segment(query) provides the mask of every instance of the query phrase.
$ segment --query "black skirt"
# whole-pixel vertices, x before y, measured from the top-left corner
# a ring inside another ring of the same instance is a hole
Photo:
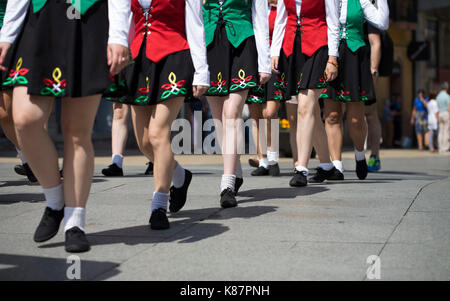
[[[235,49],[228,40],[224,22],[219,20],[215,33],[214,40],[207,48],[207,56],[211,77],[211,85],[206,94],[208,96],[226,96],[231,93],[235,93],[257,87],[259,81],[258,64],[258,58],[256,46],[255,37],[251,36],[244,41]]]
[[[331,98],[342,102],[363,102],[369,105],[376,102],[372,76],[370,70],[370,50],[369,46],[362,47],[354,53],[348,48],[347,43],[341,41],[339,49],[339,71],[337,79],[331,83],[336,92],[336,96],[332,95]]]
[[[301,90],[314,89],[322,89],[328,86],[325,71],[328,58],[328,46],[321,47],[310,57],[309,57],[302,53],[301,44],[301,33],[297,32],[295,38],[293,52],[291,56],[287,58],[282,49],[281,51],[279,61],[279,65],[280,75],[278,76],[279,84],[282,88],[285,98],[289,100],[291,96],[297,96]]]
[[[172,98],[181,97],[189,100],[192,96],[192,85],[195,70],[191,56],[190,50],[184,50],[169,55],[156,63],[147,58],[146,53],[146,39],[144,39],[139,54],[134,60],[134,62],[123,70],[115,79],[115,83],[113,87],[106,96],[113,101],[134,105],[154,105]],[[126,97],[121,97],[124,93]]]
[[[265,85],[258,85],[257,87],[253,88],[249,91],[248,97],[246,102],[250,104],[253,103],[265,103],[268,101],[283,101],[282,91],[280,90],[276,75],[273,73],[270,79]]]
[[[69,19],[66,14],[70,5],[63,1],[48,1],[44,7],[37,13],[33,13],[33,5],[31,4],[26,17],[23,28],[7,57],[7,65],[10,71],[2,76],[2,86],[9,89],[18,86],[28,86],[28,94],[55,97],[83,97],[103,93],[111,84],[107,62],[107,49],[109,24],[108,17],[108,6],[107,1],[100,1],[95,4],[79,19]]]

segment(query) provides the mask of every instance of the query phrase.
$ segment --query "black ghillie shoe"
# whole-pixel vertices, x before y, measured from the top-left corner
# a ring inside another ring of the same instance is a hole
[[[296,169],[295,169],[293,178],[290,180],[289,185],[292,187],[302,187],[307,186],[308,182],[306,172],[304,171],[301,172]]]
[[[176,189],[173,185],[170,189],[169,208],[170,212],[174,213],[180,211],[185,204],[186,202],[188,189],[192,179],[192,174],[189,170],[185,169],[185,179],[182,187]]]
[[[67,252],[74,253],[79,253],[86,252],[90,250],[90,244],[86,237],[85,233],[80,229],[77,227],[73,227],[65,232],[65,249]]]
[[[237,202],[235,196],[235,192],[231,190],[233,189],[228,188],[224,190],[223,190],[220,195],[221,196],[220,203],[221,207],[224,208],[230,208],[235,207],[237,206]]]
[[[103,169],[102,172],[103,175],[109,177],[114,177],[123,176],[123,169],[119,167],[114,163],[110,165],[109,164],[108,168]]]
[[[48,207],[46,207],[43,215],[34,235],[34,242],[44,242],[54,237],[58,232],[60,224],[64,216],[64,208],[60,210],[54,210]]]
[[[170,225],[166,214],[166,210],[162,208],[158,208],[152,212],[149,222],[150,224],[150,228],[154,230],[164,230],[170,228]]]

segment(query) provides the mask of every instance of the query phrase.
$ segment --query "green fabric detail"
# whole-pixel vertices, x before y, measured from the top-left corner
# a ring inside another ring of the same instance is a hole
[[[89,8],[91,7],[97,2],[102,1],[100,0],[71,0],[72,5],[76,8],[75,9],[81,13],[81,15],[84,15]],[[33,13],[37,13],[38,12],[44,7],[47,2],[47,0],[32,0],[33,9]]]
[[[347,9],[347,16],[345,28],[346,32],[344,38],[346,39],[347,45],[352,52],[356,52],[360,48],[366,45],[364,41],[364,28],[363,30],[364,16],[363,11],[359,0],[348,0]],[[341,29],[341,34],[343,33],[343,29]]]
[[[252,22],[252,0],[227,0],[223,2],[222,9],[223,18],[225,22],[226,31],[229,42],[236,48],[246,39],[254,35],[254,32]],[[207,46],[213,42],[214,38],[214,34],[217,27],[217,23],[219,19],[220,9],[219,1],[215,0],[205,0],[203,8],[203,14],[205,30],[205,37]]]
[[[8,0],[0,0],[0,29],[3,25],[3,21],[6,9],[7,1]]]

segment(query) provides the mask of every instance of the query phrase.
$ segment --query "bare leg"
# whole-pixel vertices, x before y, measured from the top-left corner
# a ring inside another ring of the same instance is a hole
[[[58,164],[58,155],[52,140],[51,140],[45,127],[52,109],[53,98],[49,97],[35,96],[31,96],[27,94],[27,87],[16,87],[13,91],[13,96],[12,109],[14,122],[19,145],[36,177],[43,188],[50,188],[58,186],[61,183]]]
[[[379,159],[379,153],[382,133],[381,124],[378,116],[378,112],[377,105],[373,104],[367,109],[366,113],[366,117],[368,128],[368,143],[371,149],[371,153]]]
[[[308,90],[304,91],[301,91],[298,97],[299,101],[298,108],[297,135],[298,161],[298,166],[302,167],[307,168],[312,148],[314,130],[316,125],[316,120],[318,117],[316,111],[319,106],[318,99],[320,94],[320,90]]]
[[[421,134],[417,134],[417,138],[418,148],[421,152],[423,149],[423,135]]]
[[[290,126],[290,143],[294,164],[294,168],[298,163],[298,158],[297,143],[296,139],[297,127],[297,104],[286,103],[286,109]]]
[[[123,155],[125,149],[128,136],[128,121],[129,113],[130,109],[128,105],[123,104],[119,103],[113,103],[113,110],[112,135],[112,151],[113,155]]]
[[[277,119],[278,121],[278,112],[280,104],[278,101],[272,101],[274,100],[266,102],[263,112],[263,116],[267,121],[267,142],[268,150],[273,151],[277,151],[279,150],[272,149],[271,132],[271,123],[272,119]]]
[[[327,135],[329,151],[333,161],[336,160],[341,161],[342,159],[341,155],[342,151],[343,138],[342,123],[342,107],[340,102],[331,99],[327,99],[325,102],[325,127]]]
[[[12,90],[7,90],[0,94],[0,124],[6,137],[12,142],[16,149],[20,149],[17,139],[15,131],[12,113]]]
[[[71,207],[80,207],[85,208],[91,187],[94,168],[94,151],[91,136],[95,118],[100,101],[100,94],[87,97],[79,98],[67,98],[63,99],[62,108],[62,130],[64,138],[64,194],[66,206]]]
[[[150,120],[148,128],[149,139],[153,148],[154,158],[154,182],[155,192],[168,193],[172,182],[173,171],[174,171],[176,164],[172,150],[170,138],[171,126],[180,111],[184,98],[177,97],[151,107],[151,111]],[[135,117],[139,118],[139,114]],[[147,111],[149,109],[143,108]]]
[[[364,104],[361,102],[354,103],[350,102],[346,104],[347,106],[347,119],[349,124],[350,134],[354,144],[356,151],[364,151],[364,144],[367,133],[367,125],[364,119]]]
[[[257,152],[257,158],[258,160],[264,157],[264,155],[262,154],[259,136],[259,120],[262,119],[263,115],[263,108],[261,104],[257,104],[255,103],[250,105],[249,104],[250,115],[253,120],[254,120],[254,124],[252,126],[252,132],[253,138],[256,144]]]
[[[147,158],[150,162],[154,162],[153,155],[153,150],[149,138],[148,129],[150,117],[150,110],[142,110],[136,106],[132,106],[131,109],[132,114],[132,119],[134,131],[137,143],[140,150]],[[143,115],[137,118],[137,114]],[[143,116],[146,114],[148,116]]]

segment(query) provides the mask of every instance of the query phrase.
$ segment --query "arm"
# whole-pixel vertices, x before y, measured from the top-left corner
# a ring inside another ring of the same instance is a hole
[[[381,30],[387,30],[389,26],[389,8],[386,0],[378,0],[378,9],[372,4],[370,0],[360,0],[364,15],[365,19],[371,24],[377,28]]]
[[[370,45],[371,55],[371,70],[374,84],[374,88],[376,85],[376,80],[379,66],[381,59],[381,38],[380,34],[374,33],[369,33],[368,36]]]
[[[193,82],[193,86],[200,86],[205,87],[200,95],[199,94],[196,87],[194,87],[194,96],[198,97],[206,91],[206,88],[210,86],[210,75],[207,60],[207,54],[202,13],[202,0],[186,0],[186,28],[187,40],[189,44],[191,55],[195,70]]]
[[[8,1],[5,13],[4,22],[3,26],[1,30],[0,38],[0,42],[7,42],[11,44],[14,43],[22,28],[31,0],[15,0],[13,1]]]
[[[269,20],[268,22],[269,11],[267,1],[263,0],[254,0],[252,4],[252,21],[254,29],[256,44],[258,55],[258,69],[259,73],[271,74],[270,61],[270,55],[269,32]]]
[[[413,109],[410,122],[413,126],[414,125],[414,121],[416,113],[416,108],[414,105]]]
[[[285,33],[285,30],[287,22],[287,13],[284,5],[284,1],[280,0],[277,4],[277,15],[275,20],[274,29],[272,40],[271,51],[271,68],[273,73],[278,73],[278,65],[279,57],[284,37]]]
[[[131,11],[130,6],[130,1],[126,0],[108,0],[109,33],[108,45],[107,50],[108,64],[110,67],[110,74],[115,75],[118,73],[128,64],[129,60],[128,38],[130,23],[130,15]]]
[[[325,4],[326,6],[326,19],[328,30],[328,37],[329,59],[326,68],[327,81],[333,81],[337,77],[338,69],[338,61],[337,59],[339,55],[338,46],[339,48],[339,34],[340,30],[339,21],[339,0],[326,0]]]

